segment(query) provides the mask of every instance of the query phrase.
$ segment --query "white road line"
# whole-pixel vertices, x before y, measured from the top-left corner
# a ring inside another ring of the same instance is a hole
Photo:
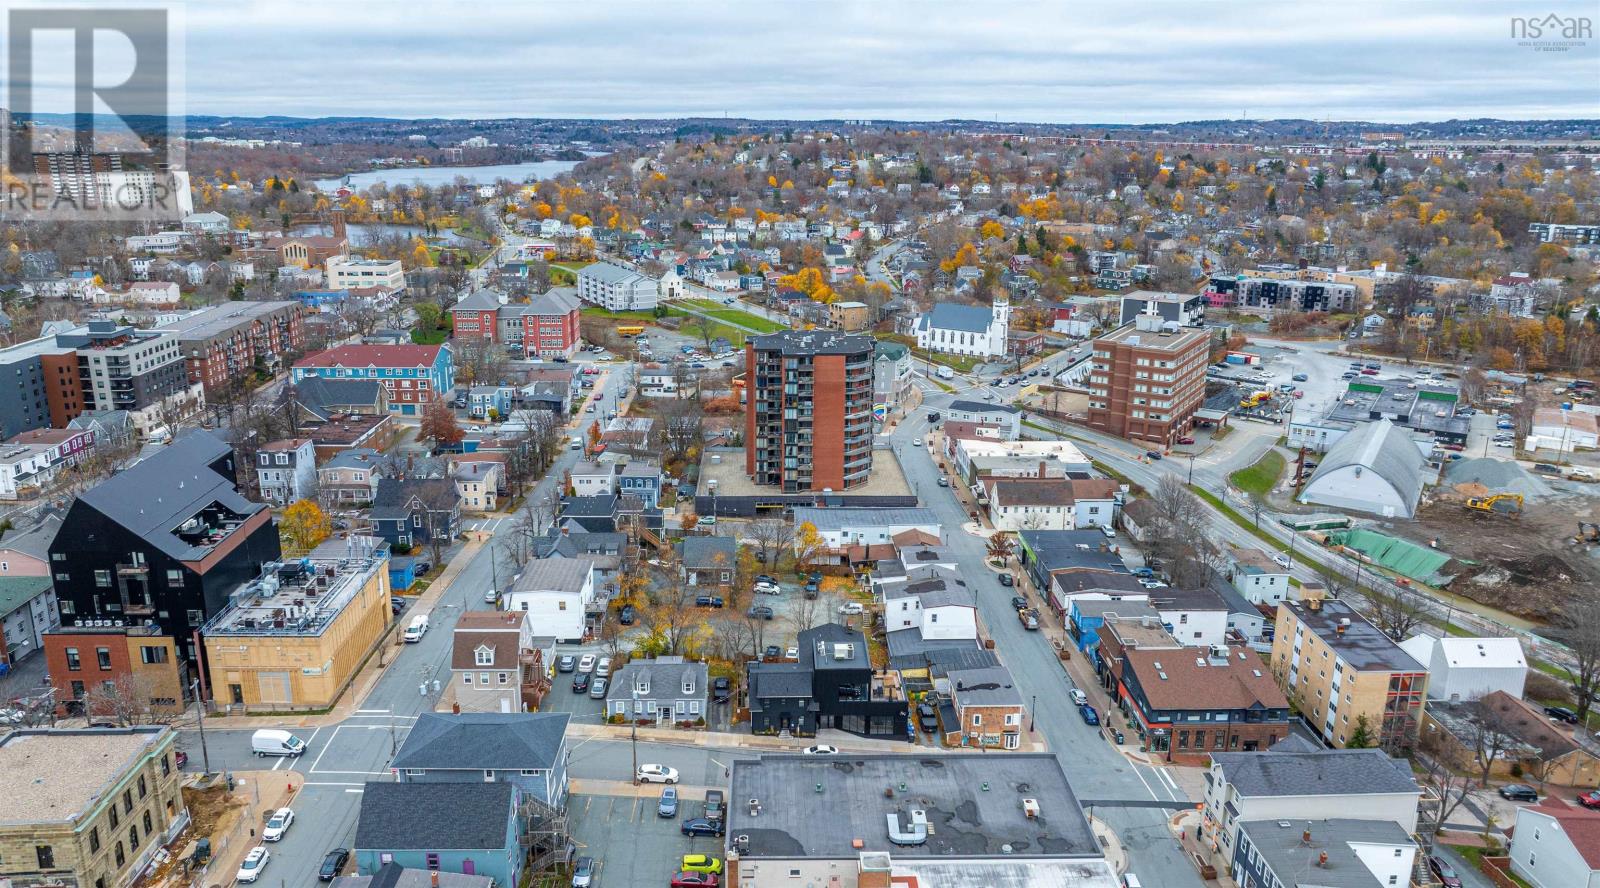
[[[1153,801],[1161,801],[1159,796],[1145,779],[1140,772],[1141,766],[1135,763],[1131,763],[1134,773],[1136,777],[1150,794]]]
[[[393,711],[390,709],[359,709],[354,711],[354,715],[369,714],[388,714]]]
[[[364,792],[364,789],[345,789],[344,792],[349,793],[356,794],[360,794]]]
[[[384,770],[370,772],[365,771],[325,770],[315,772],[320,775],[351,775],[374,776],[384,776],[391,775],[392,771]]]
[[[271,769],[273,771],[279,770],[288,760],[289,756],[280,756]]]
[[[315,773],[318,769],[321,759],[326,753],[336,738],[338,732],[342,726],[335,726],[333,733],[330,736],[330,742],[325,744],[311,767],[308,773]]]
[[[339,786],[344,787],[355,786],[360,787],[366,785],[363,783],[334,782],[310,781],[306,781],[301,784],[308,787],[313,786]]]
[[[1165,768],[1158,768],[1157,773],[1169,788],[1168,792],[1172,797],[1173,801],[1181,801],[1180,794],[1180,789]]]

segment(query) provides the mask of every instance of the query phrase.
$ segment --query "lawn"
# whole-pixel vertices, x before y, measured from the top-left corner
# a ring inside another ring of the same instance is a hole
[[[1254,465],[1230,474],[1230,480],[1234,486],[1248,494],[1263,497],[1269,493],[1283,472],[1285,465],[1285,458],[1275,450],[1269,450]]]
[[[967,373],[983,362],[982,358],[976,357],[927,352],[918,348],[914,337],[896,334],[891,334],[880,338],[901,343],[911,349],[914,359],[925,364],[929,362],[950,367],[958,372]]]
[[[433,331],[424,331],[414,328],[411,332],[412,343],[422,345],[438,345],[443,344],[449,339],[450,331],[442,329],[437,329]]]
[[[709,328],[709,338],[714,339],[719,337],[727,339],[734,347],[742,348],[748,332],[720,322],[706,320],[686,313],[679,309],[668,308],[668,315],[684,318],[683,322],[679,329],[680,334],[703,343],[707,337],[702,334],[702,330]]]
[[[718,320],[745,327],[760,333],[770,333],[790,329],[787,325],[738,309],[720,305],[709,300],[684,300],[683,304]]]
[[[617,312],[594,306],[580,308],[580,315],[607,319],[633,321],[642,324],[655,324],[657,319],[652,311],[625,311]]]

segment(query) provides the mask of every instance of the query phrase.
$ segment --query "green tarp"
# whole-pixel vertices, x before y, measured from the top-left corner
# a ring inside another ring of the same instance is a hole
[[[1439,572],[1452,560],[1449,555],[1440,551],[1365,529],[1358,528],[1329,534],[1328,539],[1333,545],[1342,545],[1361,553],[1383,568],[1430,585],[1443,585],[1452,578]]]

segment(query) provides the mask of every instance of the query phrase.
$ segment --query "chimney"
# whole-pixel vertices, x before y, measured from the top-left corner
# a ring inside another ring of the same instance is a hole
[[[431,884],[432,888],[439,888],[439,884],[440,880],[439,875],[439,871],[435,870],[431,872]]]
[[[1312,833],[1309,826],[1302,832],[1302,844],[1308,845],[1311,843]]]
[[[1347,631],[1350,625],[1350,621],[1349,618],[1341,618],[1336,627],[1336,632],[1339,636],[1343,636]]]
[[[1328,854],[1325,850],[1319,853],[1317,865],[1321,868],[1327,868],[1328,862]]]
[[[343,239],[347,238],[347,233],[344,213],[342,209],[335,209],[332,214],[332,225],[333,237]],[[437,878],[435,875],[435,886],[437,883]]]

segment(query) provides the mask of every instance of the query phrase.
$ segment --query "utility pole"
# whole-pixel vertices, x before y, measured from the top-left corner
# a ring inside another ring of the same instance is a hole
[[[638,691],[636,686],[632,691],[633,711],[628,715],[632,724],[631,735],[632,761],[633,766],[632,781],[634,785],[639,785],[637,746],[638,698]]]
[[[199,680],[197,677],[191,684],[191,691],[195,694],[198,726],[201,746],[204,774],[210,774],[208,751],[204,726],[204,702],[199,693]]]

